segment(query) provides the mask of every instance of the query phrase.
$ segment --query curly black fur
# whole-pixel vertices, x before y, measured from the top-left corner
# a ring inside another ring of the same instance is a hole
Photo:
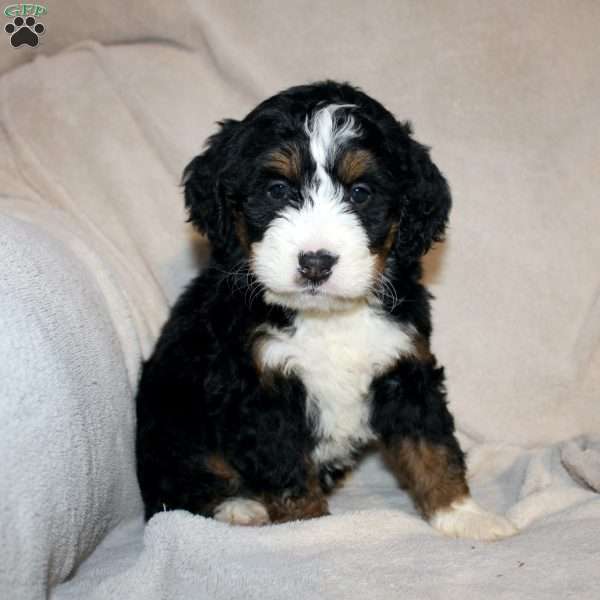
[[[367,233],[372,251],[379,251],[394,222],[397,228],[393,245],[383,257],[386,275],[399,303],[387,294],[381,305],[391,323],[415,331],[425,352],[400,360],[371,381],[371,427],[384,445],[391,446],[397,439],[419,439],[447,448],[454,462],[464,471],[463,455],[453,435],[454,425],[446,406],[443,371],[428,350],[431,327],[428,293],[420,282],[420,258],[434,242],[442,238],[450,206],[450,193],[445,180],[430,159],[427,149],[412,139],[409,125],[399,123],[382,105],[350,85],[326,82],[289,89],[263,102],[242,121],[224,120],[218,133],[210,137],[206,151],[191,161],[184,173],[185,200],[192,222],[211,239],[213,250],[210,266],[191,283],[174,307],[151,356],[143,365],[137,398],[137,472],[148,518],[160,510],[181,508],[210,517],[218,502],[230,496],[258,497],[264,494],[300,496],[308,492],[310,475],[316,471],[324,490],[329,490],[346,467],[338,464],[314,464],[310,457],[319,441],[316,424],[307,414],[306,386],[299,374],[276,371],[266,374],[257,367],[253,344],[265,323],[278,330],[293,331],[297,311],[266,301],[253,271],[239,269],[253,244],[261,239],[280,208],[275,202],[265,200],[265,186],[272,177],[263,167],[266,153],[283,144],[297,147],[302,173],[310,173],[314,165],[307,150],[304,123],[307,116],[324,104],[354,104],[362,134],[350,144],[369,149],[378,166],[367,177],[377,193],[368,207],[351,207]],[[227,477],[216,471],[209,461],[215,455],[232,469]]]

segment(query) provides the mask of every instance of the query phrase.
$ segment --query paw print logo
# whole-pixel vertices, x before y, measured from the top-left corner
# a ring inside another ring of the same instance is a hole
[[[11,23],[6,24],[5,29],[6,33],[11,35],[10,40],[11,45],[16,48],[23,45],[28,45],[35,48],[39,42],[39,35],[43,34],[45,30],[45,26],[41,23],[36,23],[36,19],[31,15],[25,19],[17,15]]]

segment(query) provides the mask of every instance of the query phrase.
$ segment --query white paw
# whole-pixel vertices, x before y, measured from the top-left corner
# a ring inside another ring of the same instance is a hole
[[[462,538],[468,538],[480,540],[496,540],[516,534],[519,530],[506,518],[487,511],[482,508],[471,498],[465,498],[451,504],[449,508],[440,510],[433,515],[430,522],[433,527],[448,536]]]
[[[258,526],[268,524],[270,521],[268,513],[264,505],[257,501],[245,498],[235,497],[224,501],[215,508],[213,516],[215,520],[231,524],[249,526]]]

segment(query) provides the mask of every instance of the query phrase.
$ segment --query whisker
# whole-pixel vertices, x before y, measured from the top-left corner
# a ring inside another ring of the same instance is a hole
[[[266,288],[260,281],[256,280],[249,286],[250,291],[250,297],[249,308],[251,309],[254,301],[255,301]]]
[[[391,281],[384,273],[380,273],[378,278],[371,287],[371,289],[377,298],[383,303],[388,299],[391,303],[390,309],[392,311],[404,301],[404,299],[399,299],[395,287]]]
[[[249,268],[249,263],[248,259],[243,259],[235,265],[232,270],[223,269],[217,266],[212,266],[216,271],[225,275],[219,281],[217,287],[219,291],[224,282],[228,284],[232,294],[245,288],[249,285],[251,274]]]

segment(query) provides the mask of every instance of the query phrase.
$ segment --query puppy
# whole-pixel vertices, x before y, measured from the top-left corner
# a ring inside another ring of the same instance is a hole
[[[421,256],[443,235],[451,203],[449,187],[424,147],[412,139],[409,124],[399,122],[379,103],[352,86],[331,81],[288,89],[263,102],[241,121],[226,120],[184,172],[185,200],[192,222],[212,243],[211,265],[193,281],[175,305],[151,356],[143,366],[137,398],[137,471],[147,518],[162,510],[183,509],[232,524],[259,525],[328,515],[327,496],[368,445],[378,444],[391,470],[433,527],[450,536],[495,539],[515,533],[512,523],[481,508],[470,498],[463,453],[454,435],[454,423],[446,404],[443,372],[430,349],[431,322],[428,293],[421,283]]]

